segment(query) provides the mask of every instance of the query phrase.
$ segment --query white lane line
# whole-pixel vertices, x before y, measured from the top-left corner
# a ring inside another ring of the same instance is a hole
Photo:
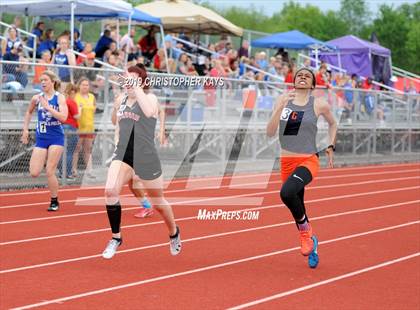
[[[292,290],[286,291],[273,295],[236,306],[226,309],[229,310],[238,310],[247,308],[270,301],[288,296],[305,291],[310,289],[328,284],[342,280],[348,278],[362,274],[374,270],[411,259],[419,256],[420,252],[405,256],[399,258],[386,261],[382,263],[348,273],[338,276],[297,288]]]
[[[216,187],[189,188],[174,190],[164,191],[165,195],[175,193],[196,191],[199,190],[210,190],[228,188],[242,188],[247,189],[249,186],[266,185],[266,189],[270,185],[283,183],[280,180],[268,182],[266,179],[265,181],[261,182],[243,183],[217,186]],[[392,174],[397,174],[413,172],[419,171],[415,169],[409,169],[411,170],[384,172],[362,173],[342,175],[324,176],[320,176],[315,179],[318,180],[326,180],[339,178],[371,176],[385,175]],[[71,203],[76,202],[76,205],[87,205],[96,203],[99,204],[104,204],[103,195],[95,197],[80,197],[76,199],[63,200],[59,202],[62,204],[67,203]],[[44,202],[28,203],[21,204],[1,206],[0,209],[9,209],[27,207],[31,207],[39,205],[45,206],[45,205],[49,204],[49,200]],[[129,194],[121,195],[122,198],[129,196],[130,200],[126,202],[132,205],[139,205],[137,200],[131,193]],[[420,181],[420,175],[418,176],[413,176],[412,178],[418,177]],[[368,181],[368,182],[373,182],[377,180]],[[259,187],[255,188],[258,189]]]
[[[182,240],[183,243],[188,242],[201,240],[220,237],[254,231],[271,228],[284,226],[293,224],[296,222],[290,221],[282,223],[256,227],[221,233],[209,235]],[[359,210],[355,210],[321,216],[311,218],[311,221],[316,221],[331,218],[361,213],[402,206],[412,204],[420,201],[418,200],[412,201],[376,207]],[[9,269],[1,270],[0,274],[20,271],[56,265],[66,263],[85,260],[95,258],[102,257],[98,254],[96,255],[92,255],[57,261],[39,264],[20,267]],[[168,243],[160,243],[151,245],[128,249],[118,251],[119,254],[126,253],[154,248],[158,247],[167,246]],[[273,206],[264,207],[264,209],[272,208]]]
[[[1,246],[16,244],[37,241],[66,237],[82,235],[101,232],[108,231],[109,229],[107,226],[106,228],[68,233],[48,236],[8,241],[0,243],[0,247]],[[340,195],[338,196],[333,196],[326,198],[315,199],[309,200],[305,202],[306,204],[324,201],[331,200],[361,196],[375,194],[379,193],[376,191],[374,192],[367,192],[347,195],[345,196]],[[163,221],[156,221],[152,222],[122,226],[121,229],[135,228],[145,226],[156,225],[164,223]],[[239,209],[236,211],[254,211],[284,206],[284,204],[274,204],[274,205],[259,207],[251,208]],[[176,217],[176,221],[184,221],[197,219],[197,216],[189,216],[191,217],[177,218]],[[405,188],[401,188],[390,190],[393,191],[402,191],[420,188],[420,187]],[[409,201],[412,202],[420,202],[420,201]],[[388,190],[385,192],[389,192]],[[391,205],[394,206],[395,204]]]
[[[207,266],[177,273],[147,279],[106,288],[68,296],[44,301],[41,302],[13,308],[14,310],[21,309],[29,309],[37,307],[44,306],[56,303],[60,303],[90,296],[127,288],[174,278],[187,275],[195,274],[201,272],[238,264],[286,253],[294,251],[299,249],[299,247],[293,247],[295,248],[290,248],[245,258]],[[368,235],[372,234],[396,229],[413,225],[420,223],[420,221],[414,221],[402,224],[364,232],[345,236],[320,242],[320,244],[327,244],[349,239]]]
[[[223,179],[223,177],[219,176],[212,176],[208,177],[204,177],[200,178],[198,177],[194,177],[187,179],[178,179],[170,181],[165,179],[164,185],[193,182],[201,182],[203,181]],[[225,179],[236,178],[248,178],[257,177],[261,176],[261,177],[273,174],[274,176],[281,173],[274,171],[271,173],[265,172],[253,174],[247,174],[229,175],[224,177]],[[25,191],[21,193],[20,192],[8,193],[0,193],[0,197],[4,196],[27,195],[40,194],[51,193],[48,191]],[[103,186],[91,186],[86,187],[76,187],[60,189],[59,193],[63,192],[72,191],[103,189]],[[127,185],[124,186],[127,187]]]
[[[280,191],[278,189],[271,191],[259,191],[251,193],[236,195],[205,198],[191,200],[179,201],[171,202],[171,197],[167,198],[172,206],[177,205],[197,204],[198,202],[228,200],[234,198],[249,197],[259,195],[263,195],[277,193]],[[327,185],[317,186],[310,186],[306,189],[309,190],[327,188],[333,188],[360,185],[391,182],[408,180],[413,179],[417,179],[417,177],[403,177],[405,178],[386,179],[358,182],[338,184]],[[90,215],[106,213],[104,209],[103,211],[95,211],[64,215],[43,217],[37,218],[33,218],[20,220],[8,221],[0,222],[0,225],[12,224],[28,222],[37,221],[48,220],[52,220],[56,219]],[[133,210],[138,209],[138,206],[134,207],[123,208],[122,211]],[[389,190],[379,191],[376,193],[383,193],[392,191],[392,189]],[[406,187],[410,189],[414,187]],[[206,204],[200,204],[201,206]],[[99,199],[97,198],[91,198],[94,199]]]
[[[327,172],[325,173],[334,172],[361,170],[380,169],[398,167],[404,168],[405,167],[416,167],[415,170],[420,171],[420,166],[416,163],[408,163],[406,164],[375,165],[365,166],[345,167],[341,168],[341,167],[329,169],[324,169],[320,170],[320,173]],[[186,182],[198,182],[212,180],[221,180],[223,177],[219,176],[213,176],[211,177],[206,177],[198,178],[194,177],[187,179],[182,179],[170,181],[165,181],[165,185],[172,183],[174,184]],[[226,178],[245,178],[272,175],[279,175],[279,171],[273,171],[267,173],[245,174],[236,174],[225,177]],[[14,196],[19,195],[24,195],[45,194],[50,192],[48,191],[26,191],[21,193],[20,192],[8,193],[0,193],[0,197]],[[60,189],[59,193],[63,192],[72,191],[88,190],[97,189],[102,189],[104,186],[94,186],[90,187],[76,187]],[[387,173],[395,172],[397,173],[400,171],[391,171]]]

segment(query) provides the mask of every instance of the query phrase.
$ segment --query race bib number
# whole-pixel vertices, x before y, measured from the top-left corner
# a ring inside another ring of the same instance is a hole
[[[124,105],[123,103],[119,108],[118,113],[117,111],[117,115],[118,117],[122,116],[126,107],[125,103]]]
[[[290,111],[290,113],[288,113],[287,119],[284,120],[287,121],[283,135],[298,135],[299,130],[303,119],[304,113],[304,111]]]
[[[292,110],[288,108],[284,108],[281,115],[281,120],[287,121],[288,120],[290,115],[293,111]]]
[[[40,133],[46,133],[47,131],[47,127],[45,122],[40,122],[39,125],[39,129]]]

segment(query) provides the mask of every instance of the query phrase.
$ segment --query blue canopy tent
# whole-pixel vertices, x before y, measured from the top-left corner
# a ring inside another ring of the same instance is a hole
[[[51,16],[66,15],[70,16],[71,47],[73,47],[74,16],[81,13],[86,14],[101,15],[125,13],[130,13],[133,9],[130,4],[122,0],[53,0],[2,0],[0,3],[0,12],[5,12],[15,14],[22,14],[28,16]],[[48,11],[48,15],[44,13]]]
[[[160,25],[161,30],[162,40],[164,39],[163,30],[161,24],[161,19],[150,15],[139,10],[135,8],[128,12],[123,11],[119,12],[113,12],[102,14],[78,14],[74,15],[74,18],[80,21],[92,21],[102,19],[111,18],[115,18],[119,21],[119,19],[124,19],[128,20],[128,32],[130,32],[131,26],[131,22],[133,21],[141,23],[147,23]],[[45,14],[42,16],[54,19],[62,19],[67,20],[71,18],[71,16],[67,14],[63,15],[51,15]],[[117,31],[119,34],[119,22],[117,23]],[[119,45],[119,42],[116,43]]]
[[[297,30],[293,30],[286,32],[278,33],[274,34],[251,41],[251,46],[255,47],[266,48],[278,48],[301,49],[311,49],[315,50],[316,58],[316,63],[318,63],[317,56],[319,49],[336,50],[334,46],[321,41],[314,38],[308,35]]]
[[[334,49],[334,47],[330,46],[325,43],[297,30],[293,30],[286,32],[278,33],[264,37],[251,41],[251,45],[254,47],[269,48],[282,48],[299,49],[303,49],[312,48],[312,46],[325,46],[328,48]]]
[[[131,14],[131,19],[132,21],[148,23],[155,24],[161,24],[160,18],[154,17],[146,13],[142,12],[137,9],[133,9],[132,12],[106,13],[108,14],[77,14],[74,16],[76,20],[83,21],[92,21],[100,19],[111,18],[129,19]],[[43,14],[44,17],[67,20],[72,17],[69,15],[53,15]]]

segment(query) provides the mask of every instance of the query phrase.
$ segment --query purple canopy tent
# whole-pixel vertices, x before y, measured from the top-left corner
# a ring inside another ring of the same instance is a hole
[[[391,76],[391,51],[377,44],[363,40],[353,35],[348,35],[326,42],[326,43],[337,47],[338,51],[330,52],[321,52],[319,58],[329,64],[345,69],[349,75],[354,74],[366,77],[374,77],[378,80],[382,80],[387,84]]]

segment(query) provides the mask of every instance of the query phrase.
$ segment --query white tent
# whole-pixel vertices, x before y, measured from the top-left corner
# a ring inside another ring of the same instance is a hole
[[[71,45],[73,48],[74,15],[81,14],[89,14],[96,15],[115,13],[131,13],[133,8],[132,8],[131,4],[121,0],[0,0],[0,13],[20,14],[26,16],[38,16],[61,15],[71,14],[71,20],[70,27],[71,35]]]
[[[194,32],[204,34],[232,34],[238,36],[243,36],[243,29],[233,24],[213,11],[189,1],[181,0],[158,0],[151,2],[142,4],[135,7],[139,10],[153,16],[160,18],[165,31],[176,32]]]
[[[122,0],[2,0],[0,3],[0,12],[5,13],[18,14],[31,16],[64,15],[69,14],[71,10],[71,5],[74,4],[75,6],[74,10],[75,14],[105,14],[123,12],[132,12],[132,5]]]

